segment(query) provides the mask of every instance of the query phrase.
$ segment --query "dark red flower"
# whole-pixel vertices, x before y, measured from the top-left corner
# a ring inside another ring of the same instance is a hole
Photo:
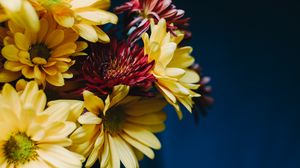
[[[131,45],[124,41],[118,42],[116,40],[112,40],[111,44],[90,44],[91,50],[91,55],[87,57],[82,66],[82,70],[79,74],[79,82],[84,83],[84,87],[76,91],[81,93],[84,90],[88,90],[93,92],[99,95],[103,95],[107,94],[111,91],[114,86],[121,84],[130,86],[132,91],[136,89],[140,92],[146,91],[152,87],[153,82],[155,82],[155,79],[153,75],[149,73],[153,66],[154,62],[148,63],[148,56],[144,54],[143,48],[141,48],[137,45]]]
[[[199,83],[200,85],[200,86],[196,92],[200,94],[202,96],[193,99],[195,103],[195,105],[193,111],[195,121],[198,123],[199,117],[199,113],[201,113],[201,115],[205,117],[207,114],[207,108],[213,105],[214,101],[213,97],[211,97],[212,88],[209,84],[211,79],[207,76],[203,76],[202,72],[202,68],[199,64],[195,64],[190,68],[192,69],[199,73],[201,79]]]
[[[176,8],[175,4],[172,4],[172,0],[131,0],[116,8],[115,10],[118,14],[126,12],[129,16],[125,18],[129,19],[127,27],[127,30],[132,31],[133,26],[135,28],[131,34],[132,39],[140,37],[141,35],[149,29],[150,25],[150,20],[152,17],[156,24],[160,19],[164,18],[167,22],[167,26],[170,31],[175,34],[174,30],[180,30],[184,31],[187,38],[191,36],[190,32],[186,31],[186,29],[189,25],[188,21],[191,18],[184,18],[185,11]]]

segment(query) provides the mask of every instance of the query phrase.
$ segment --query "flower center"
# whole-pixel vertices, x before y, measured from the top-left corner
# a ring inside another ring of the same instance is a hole
[[[37,158],[37,154],[36,150],[37,148],[34,142],[28,136],[23,133],[19,133],[12,135],[9,139],[4,145],[4,152],[5,156],[8,161],[9,164],[25,164],[25,163],[35,159]]]
[[[47,60],[51,55],[51,51],[46,45],[42,44],[37,44],[33,45],[29,51],[31,60],[36,57],[40,57],[45,59]]]
[[[120,107],[114,107],[107,111],[106,116],[100,118],[102,118],[103,119],[104,127],[105,130],[112,134],[118,133],[122,128],[122,125],[125,119],[125,115],[123,111]]]

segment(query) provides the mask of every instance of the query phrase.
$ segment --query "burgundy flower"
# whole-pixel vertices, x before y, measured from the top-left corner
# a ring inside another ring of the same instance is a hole
[[[178,9],[176,9],[176,5],[172,4],[172,0],[131,0],[120,6],[115,9],[118,14],[122,13],[127,12],[129,16],[125,18],[129,19],[127,27],[127,30],[131,31],[132,27],[136,27],[131,34],[131,40],[139,37],[150,28],[150,19],[153,18],[156,24],[163,17],[167,22],[168,29],[171,33],[175,34],[174,30],[181,30],[185,32],[187,38],[191,36],[190,32],[186,31],[186,29],[189,24],[188,22],[190,18],[184,18],[185,11]]]
[[[114,86],[121,84],[130,86],[132,90],[138,90],[138,92],[144,92],[151,88],[153,83],[155,79],[153,75],[149,73],[153,66],[154,62],[148,63],[148,56],[145,56],[144,53],[143,48],[141,48],[137,45],[131,45],[124,41],[118,42],[116,40],[112,40],[111,44],[90,44],[91,50],[91,55],[84,61],[82,66],[82,70],[79,75],[79,82],[84,83],[84,87],[76,91],[81,93],[84,90],[89,90],[99,95],[103,95],[107,94],[111,91]]]
[[[203,76],[202,72],[202,68],[199,64],[195,64],[190,68],[192,69],[199,73],[199,74],[201,78],[200,82],[200,86],[196,92],[200,94],[202,96],[200,97],[194,98],[195,106],[193,110],[194,118],[196,122],[197,123],[198,123],[199,117],[199,113],[201,113],[204,118],[207,114],[207,108],[213,105],[214,101],[213,97],[211,97],[212,88],[209,84],[211,79],[209,78],[211,77]]]

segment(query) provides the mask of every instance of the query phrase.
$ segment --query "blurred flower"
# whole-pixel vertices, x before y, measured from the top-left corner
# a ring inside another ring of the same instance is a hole
[[[195,64],[191,66],[191,69],[197,72],[201,77],[201,79],[199,83],[200,85],[196,92],[200,94],[202,96],[194,98],[195,106],[193,110],[193,112],[195,119],[196,123],[198,123],[199,117],[199,113],[201,113],[204,118],[207,114],[207,108],[213,105],[214,101],[213,97],[211,96],[212,88],[209,84],[211,79],[207,76],[204,76],[202,72],[202,68],[199,64],[195,63]]]
[[[51,17],[45,17],[40,20],[41,27],[40,31],[36,33],[22,29],[12,22],[9,22],[9,35],[5,39],[4,47],[2,50],[2,54],[7,60],[4,65],[5,69],[15,72],[21,72],[27,79],[34,79],[45,86],[46,82],[56,86],[60,86],[64,85],[64,78],[72,78],[73,74],[68,71],[75,61],[73,60],[71,56],[84,55],[81,51],[85,49],[88,45],[84,42],[77,42],[78,35],[70,29],[65,29],[60,27],[53,21]]]
[[[70,146],[72,142],[68,137],[76,128],[76,124],[73,122],[67,121],[70,111],[69,104],[63,102],[50,106],[45,109],[46,103],[46,96],[43,91],[38,89],[37,83],[33,82],[29,82],[26,86],[24,91],[17,93],[15,89],[9,84],[4,85],[3,89],[0,95],[0,132],[0,167],[64,167],[81,168],[84,157],[68,150],[66,147]]]
[[[135,31],[134,29],[131,37],[135,38],[139,37],[150,28],[150,19],[153,19],[157,24],[160,19],[165,19],[167,23],[167,28],[171,33],[175,34],[174,30],[180,30],[184,31],[187,37],[191,34],[185,30],[188,25],[189,18],[183,18],[185,13],[184,10],[176,9],[176,5],[172,4],[172,0],[131,0],[123,4],[115,9],[116,13],[122,13],[127,12],[129,16],[130,19],[127,28],[128,30],[135,26]],[[133,18],[131,16],[132,16],[133,14]],[[125,18],[128,19],[128,17]]]
[[[10,82],[13,81],[17,79],[21,76],[21,73],[19,72],[14,72],[7,70],[4,68],[4,64],[6,60],[2,55],[0,52],[0,83]],[[4,29],[6,28],[0,27],[0,51],[3,47],[3,41],[6,36],[7,36],[6,31],[8,30]]]
[[[116,24],[119,18],[114,14],[110,12],[106,11],[110,5],[110,0],[29,0],[33,5],[39,12],[50,12],[58,23],[63,27],[72,28],[76,32],[83,38],[91,42],[97,42],[97,41],[106,43],[110,41],[110,40],[106,33],[101,30],[98,26],[110,23]]]
[[[87,157],[87,161],[85,167],[90,167],[99,159],[101,167],[120,167],[120,160],[126,168],[138,167],[137,155],[143,153],[150,158],[154,158],[154,153],[151,148],[156,149],[160,149],[161,145],[159,141],[152,132],[159,132],[165,129],[164,121],[166,117],[162,110],[166,104],[163,99],[157,98],[126,97],[129,91],[129,86],[121,85],[114,87],[112,94],[108,95],[105,101],[96,96],[92,93],[88,91],[83,92],[85,106],[88,111],[84,113],[78,120],[82,126],[75,131],[71,136],[73,143],[71,150],[75,151]]]
[[[24,28],[28,29],[34,32],[36,32],[40,30],[39,18],[35,10],[28,0],[0,0],[0,22],[6,21],[8,19],[12,20],[16,24],[21,27]]]
[[[201,96],[192,90],[197,90],[199,86],[198,83],[200,79],[199,75],[195,71],[188,69],[194,62],[194,58],[189,54],[193,51],[191,47],[184,47],[178,48],[178,44],[182,41],[184,35],[183,34],[173,37],[170,33],[166,31],[166,22],[163,18],[156,26],[152,22],[151,29],[151,35],[150,39],[147,33],[142,36],[145,48],[145,52],[149,57],[150,62],[154,60],[155,64],[152,72],[157,80],[156,85],[159,90],[170,104],[174,107],[180,119],[182,118],[182,113],[180,107],[180,103],[185,106],[188,111],[192,112],[192,107],[194,103],[192,98]]]
[[[148,72],[153,68],[154,61],[148,63],[148,56],[145,56],[143,49],[138,46],[134,44],[130,44],[124,41],[118,42],[114,39],[109,45],[95,44],[90,45],[91,47],[91,54],[82,65],[82,71],[80,72],[81,80],[85,83],[85,87],[78,91],[80,94],[84,90],[88,90],[101,95],[107,94],[111,91],[114,86],[122,84],[129,86],[132,88],[138,88],[142,91],[149,89],[155,81],[155,79],[153,75]]]

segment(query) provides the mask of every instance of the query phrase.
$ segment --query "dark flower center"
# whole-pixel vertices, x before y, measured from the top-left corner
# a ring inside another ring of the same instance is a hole
[[[126,116],[121,107],[113,107],[107,111],[106,115],[101,117],[103,120],[104,125],[104,129],[110,133],[113,134],[120,132],[122,130],[122,126],[124,122]]]
[[[40,57],[45,59],[47,60],[51,55],[51,50],[44,44],[36,44],[34,45],[33,45],[29,51],[30,55],[31,60],[32,59],[36,57]]]

